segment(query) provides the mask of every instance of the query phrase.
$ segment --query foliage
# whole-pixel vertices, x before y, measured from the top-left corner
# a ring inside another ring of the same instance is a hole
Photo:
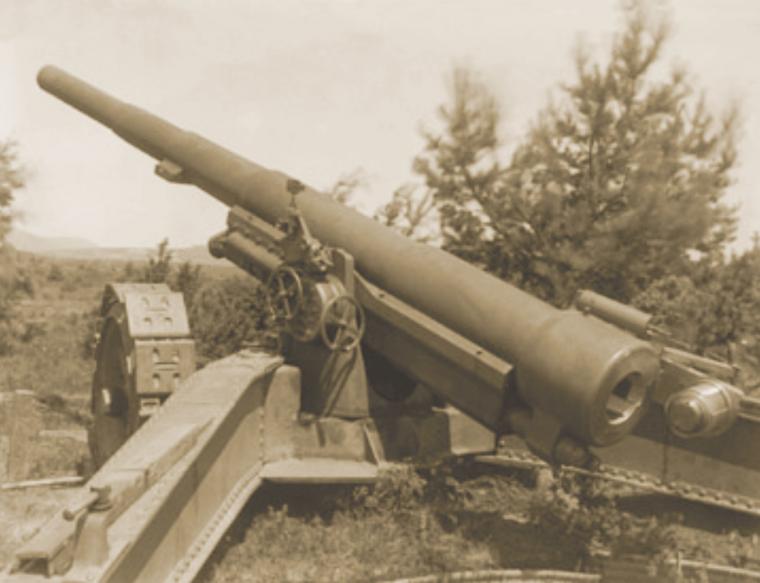
[[[53,263],[50,267],[47,276],[47,280],[51,282],[61,282],[64,280],[64,276],[63,272],[61,268],[57,263]]]
[[[705,332],[702,324],[707,318],[714,299],[708,289],[697,287],[692,279],[685,275],[669,275],[655,281],[633,299],[632,304],[644,311],[654,315],[653,324],[659,328],[664,329],[671,333],[676,337],[691,345],[704,347],[703,336]]]
[[[185,260],[177,269],[174,262],[174,257],[169,245],[168,239],[163,239],[158,245],[155,253],[148,258],[148,263],[139,271],[130,261],[125,265],[121,279],[126,282],[153,283],[165,283],[172,289],[183,294],[186,306],[190,310],[196,293],[202,284],[203,278],[201,267]]]
[[[119,277],[119,281],[124,282],[130,282],[138,280],[138,272],[134,265],[132,261],[127,261],[124,265],[121,273]]]
[[[709,276],[697,281],[698,286],[707,286],[711,294],[711,308],[704,319],[700,322],[702,330],[700,341],[706,347],[725,347],[730,352],[726,355],[732,359],[731,346],[737,344],[747,349],[756,359],[760,359],[760,247],[756,238],[754,247],[726,262],[720,263],[709,281]]]
[[[373,486],[336,491],[336,487],[278,486],[267,506],[244,518],[243,533],[232,535],[238,540],[226,541],[227,545],[233,544],[220,563],[201,574],[200,579],[220,583],[226,581],[359,581],[386,580],[425,574],[498,567],[498,563],[482,540],[471,540],[463,530],[451,532],[442,527],[428,501],[430,497],[437,499],[438,481],[429,479],[412,467],[399,465],[386,469]],[[261,491],[259,499],[266,498],[268,493]]]
[[[430,242],[434,237],[434,229],[429,226],[435,210],[434,198],[431,191],[424,192],[420,197],[414,184],[407,184],[395,190],[390,201],[376,211],[373,218],[383,224],[396,230],[405,236],[423,242]]]
[[[168,283],[173,267],[173,254],[169,247],[169,241],[165,238],[157,246],[156,253],[148,258],[148,262],[140,274],[139,281],[145,283]]]
[[[566,475],[552,483],[548,488],[536,491],[532,499],[528,514],[531,522],[539,527],[542,532],[562,534],[572,540],[585,560],[590,559],[597,551],[608,551],[615,555],[642,555],[661,561],[675,556],[678,550],[675,526],[680,520],[679,516],[671,515],[655,517],[638,518],[617,508],[614,498],[606,487],[583,477]]]
[[[410,512],[419,508],[425,498],[426,482],[423,478],[413,467],[406,465],[390,467],[375,485],[361,487],[356,490],[351,500],[350,508],[360,515],[371,513],[386,512],[399,513]]]
[[[422,131],[426,150],[413,161],[413,170],[424,179],[425,187],[422,200],[416,205],[416,212],[407,212],[413,219],[429,211],[431,199],[439,214],[444,248],[469,261],[483,264],[484,248],[491,234],[488,217],[492,206],[498,203],[503,170],[497,156],[500,143],[497,133],[500,119],[500,112],[496,101],[483,81],[467,68],[455,68],[450,80],[451,104],[442,106],[437,110],[444,127],[442,132]],[[399,189],[394,196],[402,208],[412,207],[404,200],[412,194]],[[408,221],[414,226],[421,219]]]
[[[190,324],[201,358],[206,361],[222,357],[241,349],[248,342],[256,342],[261,340],[267,329],[267,310],[262,289],[250,279],[237,276],[216,281],[209,281],[199,288],[189,311]]]
[[[470,498],[467,489],[462,485],[459,464],[462,460],[452,462],[435,462],[428,466],[396,465],[386,468],[380,480],[372,486],[363,486],[355,489],[348,505],[343,507],[359,516],[375,513],[392,513],[396,515],[417,511],[424,507],[433,508],[443,513],[460,510],[466,505]]]
[[[727,535],[731,545],[731,550],[727,557],[729,565],[744,569],[756,570],[758,562],[760,561],[760,539],[757,534],[751,537],[744,538],[739,535],[737,531],[733,530]]]
[[[192,264],[190,261],[185,261],[179,267],[173,275],[173,279],[170,286],[183,294],[186,306],[192,306],[196,295],[202,284],[202,277],[201,266]]]
[[[23,273],[19,273],[11,250],[7,249],[4,244],[5,238],[10,229],[12,217],[10,206],[13,201],[13,194],[15,190],[23,187],[24,183],[22,172],[18,164],[15,144],[8,141],[4,142],[0,141],[0,355],[8,353],[12,351],[17,338],[17,331],[18,323],[14,322],[16,314],[15,306],[24,291],[33,293],[33,288],[30,282]]]
[[[187,310],[190,309],[196,293],[202,284],[203,276],[201,266],[185,261],[177,267],[174,260],[174,254],[169,246],[169,242],[166,238],[158,243],[154,253],[149,256],[146,263],[135,265],[130,261],[124,264],[119,273],[112,276],[110,280],[128,283],[148,283],[157,284],[162,283],[168,285],[171,290],[182,292]],[[102,322],[100,314],[100,306],[96,303],[87,313],[85,330],[80,343],[81,353],[84,358],[90,358],[94,355]],[[56,266],[53,266],[48,276],[50,280]]]
[[[10,276],[5,274],[0,274],[0,355],[8,354],[13,350],[16,333],[14,322],[16,314],[16,306],[18,294],[14,287]]]
[[[694,264],[688,275],[672,275],[664,277],[654,282],[634,298],[633,303],[638,307],[655,315],[655,324],[669,328],[679,337],[691,344],[700,352],[712,351],[731,361],[741,360],[742,356],[754,360],[756,368],[760,357],[760,299],[760,245],[757,240],[752,248],[727,260],[721,256],[711,259],[706,258]],[[744,363],[752,367],[751,361]]]
[[[19,166],[17,157],[16,146],[13,142],[6,141],[0,143],[0,244],[4,240],[10,228],[11,220],[10,206],[13,200],[13,192],[18,189],[22,188],[24,184],[23,173]]]
[[[19,343],[29,342],[32,336],[40,332],[31,324],[23,321],[19,314],[18,305],[23,298],[33,298],[35,294],[35,284],[29,272],[20,264],[13,251],[8,250],[0,251],[0,355],[10,354],[14,351]]]
[[[84,319],[76,312],[66,315],[53,312],[51,317],[44,322],[44,333],[40,328],[43,324],[39,322],[32,323],[31,327],[34,331],[29,336],[26,343],[18,343],[13,353],[2,356],[0,363],[0,391],[24,389],[32,391],[40,395],[54,395],[66,399],[77,397],[82,399],[89,393],[92,371],[90,362],[82,359],[79,353],[80,347],[71,339],[83,334]]]
[[[200,365],[241,349],[246,343],[260,340],[266,333],[266,312],[263,296],[256,283],[248,277],[227,277],[220,279],[205,276],[200,266],[187,261],[175,267],[174,259],[167,240],[163,239],[145,265],[125,264],[116,278],[121,281],[140,283],[165,283],[172,289],[183,294],[193,336],[195,339]],[[80,353],[83,358],[93,358],[102,321],[99,304],[92,304],[83,316]]]
[[[352,171],[341,175],[335,183],[325,191],[332,199],[342,204],[347,205],[351,202],[359,189],[367,185],[368,179],[365,170],[361,168],[357,168]]]
[[[103,322],[101,315],[101,308],[100,304],[95,304],[83,315],[83,330],[80,339],[80,356],[84,359],[91,359],[95,357],[98,343]]]
[[[615,38],[607,64],[594,63],[582,49],[577,52],[575,81],[563,88],[563,99],[543,110],[526,138],[516,148],[508,166],[498,163],[498,110],[486,86],[460,71],[455,72],[452,103],[438,110],[445,127],[439,134],[426,133],[426,152],[415,161],[415,169],[422,176],[440,211],[445,248],[556,304],[567,304],[579,288],[589,288],[626,302],[663,276],[689,269],[691,252],[720,253],[733,234],[736,212],[722,202],[735,161],[736,111],[730,110],[719,121],[709,112],[704,99],[695,95],[684,71],[676,70],[663,77],[659,62],[668,33],[666,24],[649,19],[640,1],[627,5],[624,31]]]

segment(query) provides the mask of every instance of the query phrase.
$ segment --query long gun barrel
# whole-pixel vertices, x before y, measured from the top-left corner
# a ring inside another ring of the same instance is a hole
[[[650,344],[581,311],[557,309],[439,249],[410,240],[307,186],[297,197],[298,208],[314,238],[331,247],[343,249],[354,258],[357,272],[372,283],[513,366],[514,393],[532,410],[531,423],[542,423],[541,418],[557,420],[563,429],[585,444],[609,445],[630,432],[639,417],[646,393],[659,371],[658,353]],[[274,225],[291,204],[287,175],[262,167],[194,133],[185,131],[154,115],[112,97],[55,67],[42,68],[37,79],[42,88],[113,130],[120,137],[158,161],[156,173],[173,182],[194,184],[230,207],[239,207]],[[510,417],[489,404],[469,403],[468,412],[493,429]],[[461,387],[460,401],[468,401],[467,387]],[[508,387],[493,387],[501,400]],[[519,417],[511,421],[520,426]]]

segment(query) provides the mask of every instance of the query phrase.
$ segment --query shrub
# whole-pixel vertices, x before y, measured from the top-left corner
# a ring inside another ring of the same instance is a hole
[[[20,336],[19,340],[24,343],[28,344],[37,338],[44,336],[46,333],[46,324],[42,321],[32,321],[24,324],[23,330]]]
[[[98,305],[82,315],[80,327],[81,333],[79,345],[81,358],[86,359],[94,358],[97,345],[99,338],[100,329],[102,324],[102,319],[100,315],[100,306]]]
[[[189,314],[191,329],[196,342],[201,363],[225,356],[239,350],[248,342],[260,342],[268,332],[268,312],[265,306],[265,299],[261,288],[249,278],[234,277],[227,279],[207,282],[196,292]]]
[[[191,309],[196,295],[199,290],[202,286],[203,281],[201,269],[201,266],[195,265],[188,261],[184,261],[178,268],[172,278],[171,285],[172,289],[182,292],[187,309]]]
[[[582,562],[588,560],[596,551],[607,550],[615,556],[632,554],[648,556],[655,562],[662,563],[664,559],[674,556],[678,550],[675,529],[679,517],[672,515],[658,517],[640,518],[618,509],[607,485],[589,478],[572,475],[566,475],[552,483],[549,488],[538,492],[533,496],[529,510],[530,521],[544,531],[564,536],[576,546]]]
[[[51,282],[60,282],[64,280],[64,275],[62,270],[58,264],[52,264],[48,272],[47,276],[47,280]]]
[[[355,513],[361,515],[390,512],[395,514],[406,513],[419,509],[425,497],[427,483],[413,467],[408,465],[392,466],[374,486],[363,486],[355,490],[350,503],[350,509]]]

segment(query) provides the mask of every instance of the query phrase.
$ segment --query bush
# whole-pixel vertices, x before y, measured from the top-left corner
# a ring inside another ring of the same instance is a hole
[[[208,282],[197,291],[189,311],[190,326],[197,345],[199,356],[202,363],[228,355],[241,349],[248,342],[261,342],[268,332],[268,313],[263,292],[250,278],[234,277],[228,279]]]
[[[140,277],[140,281],[148,283],[164,283],[168,282],[172,269],[173,254],[169,248],[169,243],[168,239],[163,239],[159,244],[155,255],[150,257],[147,264]]]
[[[84,359],[89,359],[94,358],[96,349],[99,339],[99,335],[102,324],[102,319],[100,315],[100,306],[98,305],[82,315],[80,347],[80,356]]]
[[[659,517],[639,518],[618,509],[607,484],[585,477],[570,475],[554,481],[549,488],[535,493],[529,509],[530,520],[544,532],[556,534],[566,537],[569,544],[575,545],[581,561],[586,563],[597,551],[604,550],[611,552],[613,556],[628,555],[644,555],[659,563],[674,556],[678,552],[675,527],[680,518],[672,514]]]
[[[494,558],[479,541],[471,540],[461,532],[449,532],[443,528],[425,501],[432,494],[430,482],[422,475],[432,473],[426,469],[419,471],[405,465],[393,466],[382,474],[374,486],[361,487],[337,495],[335,487],[295,486],[277,486],[278,497],[267,509],[248,518],[245,540],[229,549],[221,564],[209,566],[214,576],[200,579],[217,583],[237,581],[373,581],[409,577],[429,573],[443,573],[496,567]]]
[[[24,324],[24,327],[19,339],[22,342],[26,344],[30,343],[36,339],[45,335],[46,333],[46,324],[42,321],[32,321]]]
[[[377,483],[372,486],[363,486],[356,489],[350,501],[349,509],[356,514],[363,515],[391,512],[397,516],[403,513],[414,511],[419,509],[425,498],[427,483],[412,466],[402,465],[390,468]]]
[[[7,356],[13,352],[15,344],[15,336],[9,323],[0,321],[0,356]]]
[[[202,286],[203,280],[200,265],[193,265],[189,260],[182,263],[173,276],[170,286],[183,294],[185,303],[188,310],[192,307],[196,294]]]
[[[60,282],[64,280],[64,275],[62,270],[58,264],[53,264],[50,268],[47,275],[47,280],[51,282]]]
[[[12,353],[19,334],[17,319],[16,306],[19,299],[19,294],[14,282],[14,278],[0,278],[0,356]]]

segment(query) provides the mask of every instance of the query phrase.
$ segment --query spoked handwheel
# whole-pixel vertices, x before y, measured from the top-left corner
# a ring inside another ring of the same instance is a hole
[[[325,305],[320,318],[320,334],[325,345],[332,351],[350,352],[356,348],[360,342],[364,333],[366,325],[365,315],[362,307],[353,296],[341,295],[333,298]]]
[[[296,270],[288,266],[280,266],[271,273],[265,288],[268,306],[276,319],[288,322],[294,319],[302,309],[304,302],[304,293],[302,281]]]

